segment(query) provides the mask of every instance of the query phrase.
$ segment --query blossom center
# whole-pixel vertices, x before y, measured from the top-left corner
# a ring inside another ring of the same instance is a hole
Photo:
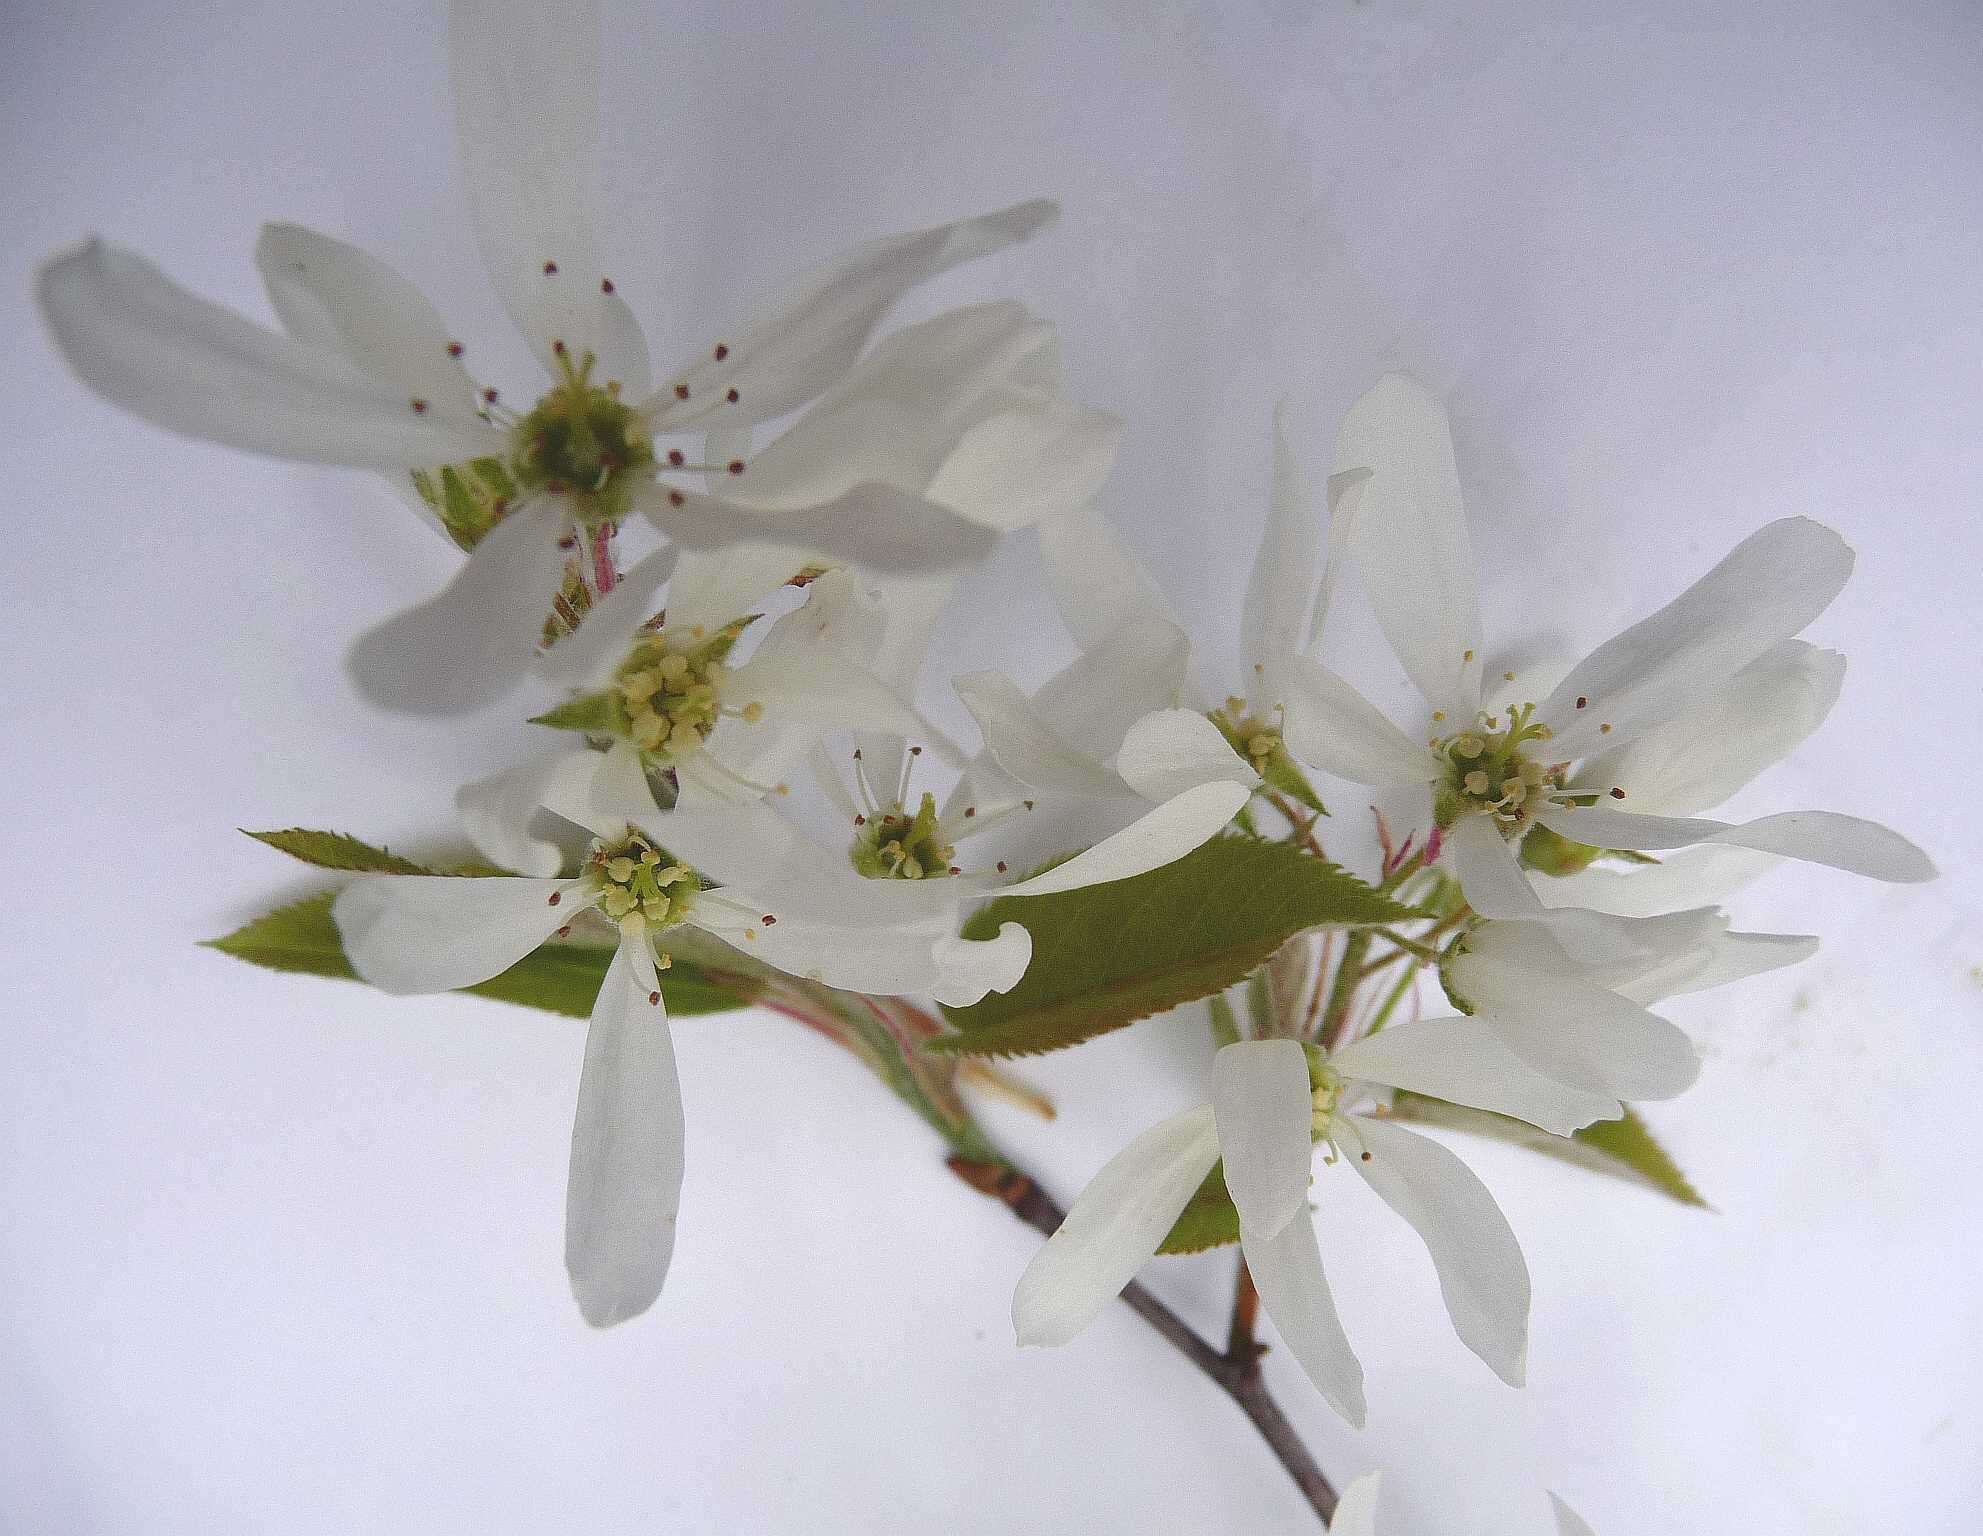
[[[668,861],[662,851],[637,832],[631,832],[619,842],[595,841],[588,855],[588,871],[601,888],[600,909],[619,926],[626,937],[637,938],[651,929],[665,929],[683,923],[693,909],[701,884],[695,873],[685,866]]]
[[[1222,709],[1211,712],[1208,717],[1238,754],[1264,776],[1267,764],[1285,749],[1278,726],[1264,716],[1250,712],[1246,698],[1233,696],[1227,698]]]
[[[1435,788],[1435,818],[1441,827],[1449,827],[1463,815],[1483,814],[1492,818],[1504,837],[1520,837],[1563,786],[1562,770],[1535,757],[1532,750],[1548,740],[1550,728],[1534,719],[1536,705],[1527,702],[1499,714],[1478,713],[1471,728],[1431,740],[1429,744],[1442,763],[1443,773]]]
[[[955,847],[944,841],[934,796],[925,791],[913,816],[898,802],[890,811],[861,817],[850,853],[855,869],[865,877],[915,880],[954,874]]]
[[[575,519],[588,527],[617,521],[630,510],[635,489],[651,476],[655,461],[651,430],[641,415],[620,400],[616,381],[597,387],[590,381],[595,359],[589,351],[575,364],[560,343],[557,356],[561,380],[512,429],[511,467],[520,490],[561,495],[570,501]]]
[[[1343,1096],[1344,1082],[1340,1073],[1329,1063],[1325,1052],[1312,1044],[1305,1047],[1311,1091],[1311,1138],[1318,1143],[1332,1138],[1331,1125]]]
[[[711,638],[679,637],[666,630],[639,638],[615,673],[611,691],[623,716],[618,733],[632,740],[655,765],[671,765],[701,748],[723,713],[721,699],[727,668],[723,663],[741,628],[732,624]],[[762,715],[762,706],[753,704],[738,713],[753,720]]]

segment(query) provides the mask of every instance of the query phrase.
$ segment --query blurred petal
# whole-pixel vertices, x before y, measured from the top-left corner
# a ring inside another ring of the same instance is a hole
[[[1213,1103],[1226,1184],[1245,1228],[1263,1238],[1272,1238],[1298,1214],[1306,1215],[1313,1146],[1311,1090],[1305,1050],[1293,1039],[1239,1041],[1221,1048],[1214,1057]]]
[[[823,268],[790,302],[713,353],[674,374],[663,393],[664,407],[654,413],[657,430],[676,430],[676,421],[708,414],[706,402],[723,398],[734,388],[739,400],[714,411],[713,421],[726,427],[770,420],[790,412],[823,392],[853,366],[874,330],[898,300],[911,289],[953,267],[1025,239],[1057,216],[1053,203],[1036,200],[959,222],[889,237],[864,245]]]
[[[1343,1490],[1327,1532],[1327,1536],[1379,1536],[1375,1521],[1380,1474],[1372,1471],[1356,1479]]]
[[[755,657],[731,673],[724,685],[725,706],[742,707],[761,703],[768,722],[801,724],[821,733],[840,729],[886,731],[927,740],[935,734],[922,718],[865,668],[837,656],[816,653],[805,657]]]
[[[1235,751],[1219,730],[1203,715],[1186,709],[1163,709],[1145,716],[1128,728],[1117,759],[1117,771],[1133,790],[1147,799],[1160,802],[1203,782],[1227,782],[1252,788],[1260,784],[1259,776]]]
[[[415,467],[505,452],[508,438],[500,430],[364,372],[340,353],[278,334],[182,290],[134,253],[94,240],[42,267],[36,284],[40,306],[59,350],[83,383],[117,405],[167,430],[257,453],[305,462],[371,468],[399,475]]]
[[[1600,794],[1622,787],[1633,811],[1672,816],[1691,815],[1717,806],[1806,739],[1833,708],[1844,676],[1845,657],[1792,639],[1776,646],[1686,710],[1622,746],[1586,761],[1577,771],[1571,789]]]
[[[1270,660],[1303,649],[1315,587],[1324,523],[1311,504],[1302,471],[1286,439],[1286,405],[1283,401],[1275,410],[1273,423],[1272,478],[1267,521],[1244,599],[1241,628],[1242,664],[1248,669],[1246,689],[1256,690],[1254,678],[1266,675]]]
[[[1103,515],[1093,507],[1083,507],[1038,525],[1037,530],[1047,583],[1061,615],[1075,641],[1086,650],[1131,618],[1148,613],[1172,619],[1170,606],[1155,583]]]
[[[1678,909],[1722,903],[1778,864],[1777,857],[1723,844],[1708,844],[1684,850],[1654,865],[1594,866],[1571,876],[1533,876],[1532,883],[1542,899],[1552,907],[1578,907],[1626,917],[1645,917]]]
[[[1089,1325],[1154,1253],[1219,1157],[1212,1109],[1201,1106],[1164,1121],[1137,1138],[1105,1165],[1074,1203],[1059,1229],[1037,1253],[1018,1282],[1011,1309],[1015,1333],[1021,1345],[1064,1345]]]
[[[1031,702],[1010,679],[999,673],[986,671],[954,677],[954,689],[978,725],[987,749],[1000,768],[1029,787],[1069,794],[1108,798],[1126,793],[1122,780],[1093,757],[1077,751],[1046,726]]]
[[[1566,838],[1602,847],[1653,851],[1715,841],[1835,868],[1874,879],[1897,883],[1918,883],[1936,878],[1937,871],[1925,853],[1902,836],[1874,822],[1840,814],[1811,811],[1781,813],[1738,825],[1708,819],[1649,816],[1595,806],[1551,809],[1539,819]]]
[[[559,545],[567,530],[565,508],[548,497],[510,511],[472,551],[456,575],[436,596],[375,626],[354,642],[348,667],[361,692],[375,704],[400,712],[436,715],[466,714],[499,700],[521,680],[533,660],[564,569],[566,553]]]
[[[670,1032],[649,942],[644,938],[622,942],[604,978],[587,1035],[570,1156],[564,1253],[572,1290],[586,1322],[596,1327],[608,1327],[644,1313],[660,1293],[672,1257],[684,1164],[683,1112]]]
[[[590,895],[578,881],[492,877],[370,875],[359,878],[339,892],[332,909],[348,957],[361,978],[387,992],[402,994],[436,992],[469,986],[490,979],[526,956],[592,903]]]
[[[1722,934],[1703,947],[1698,954],[1656,968],[1618,987],[1621,996],[1649,1005],[1669,997],[1707,990],[1800,963],[1816,953],[1820,941],[1814,936],[1767,933],[1730,932]]]
[[[1086,504],[1101,488],[1113,468],[1123,431],[1123,422],[1108,412],[1059,398],[1000,411],[965,430],[925,492],[931,501],[954,509],[977,522],[1006,532],[1030,527]]]
[[[1667,606],[1603,644],[1572,671],[1540,707],[1536,717],[1552,727],[1551,753],[1565,760],[1583,756],[1600,744],[1621,745],[1641,732],[1669,720],[1726,685],[1738,671],[1808,625],[1841,590],[1854,564],[1852,552],[1835,532],[1806,518],[1774,521],[1745,540],[1718,565]]]
[[[1217,835],[1251,796],[1247,786],[1222,782],[1197,785],[1152,809],[1126,827],[1051,870],[1003,889],[1002,895],[1040,895],[1119,880],[1170,864]]]
[[[530,828],[539,810],[562,798],[555,787],[562,781],[580,777],[588,787],[600,764],[600,754],[583,748],[542,756],[459,788],[454,799],[458,817],[477,850],[495,863],[529,877],[548,878],[557,876],[565,860],[557,843],[531,835]]]
[[[1591,1527],[1555,1493],[1551,1492],[1550,1497],[1557,1527],[1558,1536],[1596,1536]]]
[[[1190,639],[1173,621],[1154,611],[1135,614],[1082,650],[1080,655],[1036,690],[1031,705],[1045,727],[1080,753],[1102,761],[1116,753],[1134,723],[1148,714],[1177,706],[1184,690],[1190,654]]]
[[[1313,1222],[1304,1215],[1285,1224],[1277,1235],[1268,1239],[1242,1228],[1241,1242],[1244,1258],[1263,1304],[1285,1344],[1320,1393],[1352,1427],[1363,1428],[1366,1412],[1361,1368],[1345,1337],[1323,1270]]]
[[[1432,1258],[1449,1313],[1460,1339],[1509,1385],[1520,1387],[1524,1381],[1530,1299],[1530,1277],[1518,1243],[1491,1194],[1460,1158],[1438,1143],[1370,1116],[1355,1118],[1355,1132],[1371,1156],[1348,1159],[1369,1186],[1420,1234]]]
[[[1474,570],[1449,425],[1442,405],[1418,383],[1399,374],[1386,375],[1355,403],[1338,433],[1334,470],[1370,469],[1349,541],[1381,628],[1405,669],[1433,709],[1459,721],[1471,719],[1479,700],[1482,641]]]
[[[1424,744],[1415,742],[1336,674],[1305,656],[1285,657],[1277,670],[1284,692],[1285,714],[1283,736],[1295,758],[1355,783],[1382,785],[1432,782],[1442,774],[1441,766]]]
[[[1397,1022],[1332,1054],[1330,1062],[1347,1076],[1513,1117],[1558,1135],[1567,1135],[1595,1121],[1617,1118],[1622,1111],[1616,1098],[1577,1089],[1536,1072],[1524,1063],[1486,1024],[1467,1018],[1444,1017]]]
[[[677,552],[665,547],[641,559],[622,576],[610,594],[595,600],[576,630],[555,643],[537,659],[536,672],[549,681],[583,692],[603,687],[626,656],[642,626],[658,612],[660,588],[669,580],[677,564]]]

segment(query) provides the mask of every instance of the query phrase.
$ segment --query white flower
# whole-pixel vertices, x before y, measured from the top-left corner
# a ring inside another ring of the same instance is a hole
[[[1326,1536],[1379,1536],[1376,1513],[1380,1474],[1372,1472],[1356,1479],[1343,1490]],[[1558,1536],[1594,1536],[1590,1526],[1556,1494],[1550,1493],[1550,1498]]]
[[[714,889],[670,847],[656,824],[600,809],[609,800],[646,795],[644,779],[604,784],[593,762],[568,760],[540,787],[541,802],[593,834],[580,874],[570,878],[367,875],[343,889],[333,909],[347,955],[361,977],[391,993],[422,993],[470,986],[498,974],[593,910],[618,928],[619,942],[593,1011],[580,1087],[568,1188],[566,1258],[575,1297],[587,1321],[604,1327],[642,1313],[659,1293],[670,1260],[683,1161],[682,1110],[657,968],[665,964],[669,932],[687,926],[712,934],[773,968],[874,995],[925,993],[964,1004],[1016,981],[1031,950],[1026,930],[1010,923],[990,942],[964,941],[945,923],[852,926],[828,893],[807,888],[800,871],[728,849],[725,885]],[[625,752],[607,760],[638,775],[638,763]]]
[[[491,279],[554,383],[531,410],[514,416],[470,378],[439,315],[405,279],[355,248],[290,225],[266,229],[257,254],[286,337],[191,296],[134,254],[94,241],[43,268],[38,296],[61,350],[87,385],[159,426],[257,452],[415,476],[471,559],[441,595],[367,635],[353,656],[360,682],[382,703],[418,711],[460,712],[496,699],[526,668],[563,577],[575,534],[598,539],[636,512],[691,550],[750,540],[782,549],[772,586],[811,556],[900,570],[955,567],[984,553],[994,532],[1085,499],[1109,469],[1117,424],[1060,398],[1052,331],[1016,305],[982,305],[907,328],[860,356],[898,297],[945,270],[1032,234],[1054,213],[1043,201],[878,241],[828,266],[783,309],[652,383],[645,337],[601,264],[593,233],[601,32],[596,6],[456,5],[449,27],[458,136],[476,232]],[[751,453],[752,428],[813,405],[762,453]],[[682,432],[707,438],[680,452],[657,447],[655,437]]]
[[[1361,1369],[1344,1336],[1325,1279],[1306,1201],[1313,1144],[1324,1142],[1417,1230],[1430,1252],[1455,1329],[1463,1341],[1509,1384],[1522,1383],[1530,1282],[1517,1242],[1485,1187],[1450,1150],[1386,1120],[1371,1101],[1371,1086],[1412,1088],[1518,1118],[1560,1133],[1616,1112],[1616,1105],[1530,1070],[1492,1031],[1467,1018],[1441,1018],[1399,1024],[1332,1054],[1286,1039],[1245,1041],[1225,1046],[1214,1059],[1214,1102],[1164,1121],[1130,1144],[1099,1172],[1021,1278],[1012,1304],[1015,1329],[1022,1344],[1062,1344],[1086,1327],[1155,1252],[1202,1181],[1223,1157],[1226,1184],[1240,1215],[1242,1248],[1254,1282],[1286,1345],[1325,1397],[1355,1426],[1365,1417]]]
[[[1432,737],[1423,744],[1393,724],[1342,679],[1306,657],[1285,668],[1288,743],[1297,756],[1358,783],[1428,785],[1432,812],[1470,905],[1484,916],[1536,919],[1589,936],[1588,913],[1544,907],[1517,862],[1517,850],[1536,828],[1589,848],[1641,850],[1714,843],[1822,863],[1893,882],[1928,879],[1934,870],[1922,852],[1892,831],[1857,818],[1821,812],[1790,812],[1739,825],[1627,809],[1633,791],[1614,770],[1631,769],[1645,785],[1670,791],[1677,805],[1719,799],[1808,732],[1829,664],[1816,652],[1787,643],[1835,597],[1849,573],[1852,555],[1836,534],[1806,519],[1784,519],[1760,530],[1667,607],[1596,649],[1544,698],[1491,712],[1482,708],[1482,641],[1457,475],[1444,412],[1420,387],[1394,374],[1365,394],[1344,423],[1335,452],[1339,467],[1369,469],[1348,538],[1386,638],[1431,708]]]

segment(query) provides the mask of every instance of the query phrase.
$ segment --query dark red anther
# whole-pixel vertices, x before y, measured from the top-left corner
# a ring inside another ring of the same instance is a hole
[[[685,504],[685,497],[683,493],[678,490],[671,490],[669,493],[669,498],[671,505],[679,507]]]
[[[657,990],[651,991],[648,995],[648,1000],[651,1006],[659,1005],[661,998],[661,993]]]
[[[668,452],[667,461],[671,467],[680,468],[685,462],[685,455],[680,449],[673,449]]]
[[[1588,700],[1587,696],[1579,696],[1576,701],[1576,708],[1580,710],[1588,707]]]
[[[412,409],[416,415],[424,414],[428,408],[428,402],[420,398],[413,398],[410,402]]]
[[[766,927],[774,925],[777,920],[774,914],[761,914],[760,922]]]
[[[607,278],[602,278],[600,286],[603,294],[612,295],[615,291],[615,286],[611,280]]]
[[[735,388],[730,388],[726,393],[726,401],[733,404],[738,402],[740,398],[739,391]]]
[[[447,352],[450,357],[457,358],[462,356],[465,350],[464,345],[458,342],[452,341],[447,344]]]
[[[996,868],[997,872],[1004,873],[1008,871],[1008,866],[1006,862],[1001,860],[997,863]]]
[[[715,346],[713,354],[715,360],[721,362],[729,355],[729,349],[727,344],[720,343]]]
[[[560,904],[562,897],[562,892],[554,892],[547,898],[547,904],[554,907]]]
[[[486,404],[494,405],[498,398],[498,390],[493,387],[485,387],[482,391],[482,396]]]
[[[1364,1162],[1368,1162],[1372,1160],[1373,1154],[1366,1150],[1360,1153],[1360,1160]]]
[[[690,397],[690,388],[686,383],[676,384],[674,392],[678,400],[687,401]]]
[[[963,813],[966,819],[974,818],[976,813],[976,806],[967,806]]]
[[[548,260],[544,262],[542,270],[544,275],[548,276],[555,275],[559,270],[556,262],[552,260]]]
[[[1609,792],[1610,796],[1615,799],[1622,800],[1626,798],[1626,793],[1621,787],[1613,787]]]
[[[858,827],[865,826],[867,819],[864,814],[858,814],[855,818],[855,825]]]
[[[561,339],[554,339],[553,344],[553,348],[554,354],[561,357],[565,355],[567,350],[565,342]]]
[[[743,460],[731,460],[726,467],[728,472],[732,475],[740,475],[744,472],[745,466]]]

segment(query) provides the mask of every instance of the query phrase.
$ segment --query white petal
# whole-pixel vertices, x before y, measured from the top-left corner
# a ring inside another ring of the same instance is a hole
[[[276,223],[263,226],[255,256],[272,302],[288,333],[299,341],[340,351],[365,374],[389,383],[407,399],[419,398],[461,417],[473,417],[478,405],[475,386],[457,356],[450,355],[451,337],[439,315],[416,287],[386,264],[358,248],[297,225]]]
[[[1485,816],[1470,815],[1459,818],[1445,835],[1446,855],[1470,905],[1483,918],[1526,920],[1547,925],[1553,935],[1581,962],[1600,963],[1641,956],[1645,951],[1642,935],[1629,921],[1573,907],[1545,907],[1517,861],[1516,854]]]
[[[1843,655],[1793,640],[1780,643],[1682,713],[1580,766],[1571,789],[1603,795],[1616,786],[1625,790],[1628,807],[1637,812],[1674,816],[1691,815],[1717,806],[1802,742],[1826,717],[1837,698],[1846,665]]]
[[[1004,531],[1014,531],[1060,517],[1070,509],[1087,503],[1100,489],[1113,468],[1124,427],[1120,419],[1105,411],[1057,399],[1003,410],[967,428],[943,462],[926,493],[931,502],[955,509],[975,522]]]
[[[1242,1228],[1242,1251],[1254,1284],[1284,1343],[1321,1394],[1352,1427],[1362,1428],[1366,1417],[1362,1370],[1345,1336],[1323,1270],[1313,1222],[1305,1216],[1288,1222],[1273,1238],[1260,1237]]]
[[[1645,917],[1682,908],[1722,903],[1781,862],[1772,856],[1730,846],[1709,844],[1681,851],[1654,865],[1613,866],[1599,864],[1570,876],[1532,876],[1532,885],[1551,907],[1578,907],[1626,917]]]
[[[544,808],[605,841],[624,839],[630,824],[656,813],[656,804],[637,750],[630,742],[617,740],[603,753],[589,751],[564,758],[542,784],[542,803]]]
[[[1594,1121],[1617,1118],[1622,1108],[1615,1098],[1580,1090],[1539,1074],[1517,1057],[1491,1028],[1468,1018],[1445,1017],[1399,1021],[1332,1054],[1331,1062],[1347,1076],[1517,1118],[1557,1135],[1566,1135]]]
[[[724,684],[725,707],[743,707],[761,703],[768,723],[802,725],[820,733],[839,729],[887,731],[927,739],[935,734],[925,721],[867,669],[833,655],[817,654],[806,657],[756,657],[732,673]]]
[[[1287,442],[1285,401],[1276,408],[1273,425],[1272,478],[1267,521],[1246,592],[1242,612],[1242,662],[1249,670],[1246,689],[1254,690],[1253,677],[1265,675],[1271,659],[1303,649],[1315,587],[1324,523],[1311,505],[1302,471]]]
[[[1378,1529],[1375,1521],[1380,1474],[1372,1471],[1356,1479],[1343,1490],[1333,1518],[1328,1528],[1327,1536],[1378,1536]]]
[[[548,7],[530,0],[456,0],[450,7],[448,35],[458,154],[483,263],[504,306],[547,370],[558,371],[552,342],[562,339],[573,354],[599,350],[603,332],[600,260],[594,237],[595,178],[599,159],[599,86],[602,33],[597,0]]]
[[[1070,794],[1108,798],[1125,793],[1124,783],[1094,757],[1073,749],[1041,720],[1031,701],[1007,677],[995,672],[977,672],[953,678],[953,687],[977,723],[987,748],[1001,769],[1032,788]]]
[[[1077,1199],[1062,1224],[1031,1261],[1016,1287],[1012,1308],[1014,1330],[1021,1345],[1063,1345],[1085,1329],[1152,1256],[1219,1157],[1212,1109],[1202,1106],[1166,1120],[1140,1136],[1105,1165]]]
[[[1530,1298],[1529,1274],[1517,1240],[1488,1190],[1456,1155],[1438,1143],[1372,1117],[1357,1117],[1353,1125],[1371,1157],[1351,1156],[1350,1163],[1376,1193],[1418,1231],[1432,1258],[1448,1310],[1459,1338],[1511,1387],[1524,1384]]]
[[[572,1291],[588,1324],[606,1328],[645,1312],[660,1293],[672,1257],[684,1164],[683,1111],[671,1038],[651,952],[644,938],[621,943],[601,986],[587,1036],[573,1134],[568,1179],[565,1250]]]
[[[1260,782],[1258,774],[1241,758],[1217,728],[1202,714],[1180,708],[1155,711],[1134,723],[1124,737],[1117,761],[1117,772],[1140,796],[1160,802],[1201,783],[1224,782],[1255,788]]]
[[[1246,1229],[1263,1238],[1273,1238],[1298,1214],[1306,1216],[1313,1146],[1311,1092],[1305,1051],[1294,1039],[1240,1041],[1221,1048],[1214,1057],[1213,1103],[1227,1187]]]
[[[1557,1528],[1557,1536],[1596,1536],[1591,1527],[1555,1493],[1551,1492],[1550,1497]]]
[[[1047,583],[1061,615],[1075,641],[1085,649],[1096,644],[1128,620],[1146,613],[1172,619],[1171,608],[1154,582],[1099,510],[1082,506],[1037,526]]]
[[[990,992],[1008,992],[1024,975],[1032,954],[1032,936],[1022,924],[1005,921],[992,939],[978,941],[948,934],[936,940],[932,955],[940,975],[927,989],[937,1002],[954,1007],[971,1006]]]
[[[1453,985],[1486,1024],[1533,1070],[1587,1093],[1623,1100],[1668,1098],[1686,1090],[1698,1076],[1700,1062],[1688,1037],[1674,1025],[1612,991],[1577,978],[1495,964],[1477,955],[1459,954],[1448,965]]]
[[[525,878],[376,875],[362,877],[341,890],[332,908],[348,959],[362,978],[388,992],[404,994],[452,990],[488,980],[526,956],[591,903],[586,890],[574,881]]]
[[[1285,656],[1277,669],[1285,711],[1283,733],[1290,752],[1299,760],[1356,783],[1382,785],[1432,782],[1442,774],[1441,765],[1425,745],[1413,741],[1342,678],[1305,656]]]
[[[1030,937],[1024,929],[985,941],[957,940],[955,910],[913,926],[860,925],[854,913],[847,922],[823,921],[785,901],[786,887],[754,895],[729,888],[719,894],[728,902],[760,906],[776,921],[766,925],[758,914],[741,914],[706,897],[689,920],[755,959],[788,974],[848,991],[875,995],[939,995],[951,1001],[977,1001],[994,981],[1012,977],[1030,955]]]
[[[743,542],[705,550],[690,549],[681,555],[667,594],[667,623],[690,631],[697,625],[712,631],[754,610],[809,563],[806,551],[778,544]]]
[[[1648,816],[1594,806],[1565,808],[1544,813],[1541,820],[1567,838],[1601,847],[1655,851],[1713,841],[1819,864],[1887,882],[1916,883],[1936,878],[1935,866],[1920,849],[1898,834],[1876,823],[1836,813],[1810,811],[1781,813],[1736,826],[1710,819]]]
[[[415,398],[390,381],[370,376],[341,354],[278,334],[187,293],[136,254],[95,240],[43,266],[36,285],[40,305],[60,351],[83,382],[102,396],[165,429],[250,451],[306,462],[364,467],[401,475],[410,468],[506,452],[507,435],[435,399],[416,410]]]
[[[1450,430],[1441,404],[1416,382],[1395,373],[1384,378],[1355,403],[1338,433],[1334,465],[1337,472],[1370,469],[1349,540],[1381,628],[1395,653],[1432,708],[1456,720],[1470,720],[1478,703],[1481,665],[1481,631],[1474,572]]]
[[[551,878],[563,867],[564,855],[557,843],[531,835],[530,828],[539,810],[559,799],[555,784],[578,775],[588,786],[599,766],[600,754],[581,748],[540,757],[461,787],[454,798],[458,817],[478,851],[495,863],[529,877]]]
[[[1821,942],[1814,936],[1785,934],[1733,932],[1721,934],[1688,960],[1657,968],[1618,987],[1622,996],[1650,1005],[1667,997],[1702,991],[1803,962],[1816,952]]]
[[[1803,628],[1833,600],[1851,572],[1854,555],[1834,531],[1807,519],[1790,517],[1770,524],[1745,540],[1718,565],[1667,606],[1603,644],[1572,671],[1540,707],[1536,717],[1552,728],[1551,752],[1572,760],[1602,744],[1616,745],[1675,716],[1723,685],[1739,670]]]
[[[654,413],[658,430],[674,430],[674,422],[706,412],[705,402],[721,399],[734,388],[740,399],[716,411],[714,419],[725,427],[776,419],[819,395],[852,367],[875,328],[904,293],[947,270],[1026,238],[1056,216],[1054,204],[1036,200],[956,223],[884,238],[856,249],[821,270],[793,300],[722,348],[722,358],[711,354],[674,374],[660,394],[665,407]],[[687,400],[677,400],[680,385],[690,389]]]
[[[536,662],[536,672],[549,681],[583,692],[603,687],[626,656],[642,626],[658,611],[660,590],[676,569],[677,552],[665,547],[641,559],[623,575],[610,594],[595,601],[575,631],[554,643]]]
[[[1100,760],[1116,754],[1132,724],[1149,713],[1177,706],[1185,689],[1191,642],[1181,628],[1158,612],[1143,612],[1129,616],[1123,623],[1083,648],[1081,655],[1042,685],[1033,696],[1033,709],[1046,728],[1079,752]]]
[[[374,703],[395,711],[436,715],[460,715],[487,706],[507,694],[529,670],[564,569],[566,554],[559,544],[567,529],[565,508],[548,497],[510,511],[475,548],[451,581],[434,597],[383,622],[360,637],[349,654],[349,668],[361,691]]]
[[[1119,880],[1170,864],[1219,834],[1251,796],[1247,786],[1222,782],[1199,785],[1150,810],[1126,827],[1051,870],[1003,889],[1006,895],[1041,895]]]

